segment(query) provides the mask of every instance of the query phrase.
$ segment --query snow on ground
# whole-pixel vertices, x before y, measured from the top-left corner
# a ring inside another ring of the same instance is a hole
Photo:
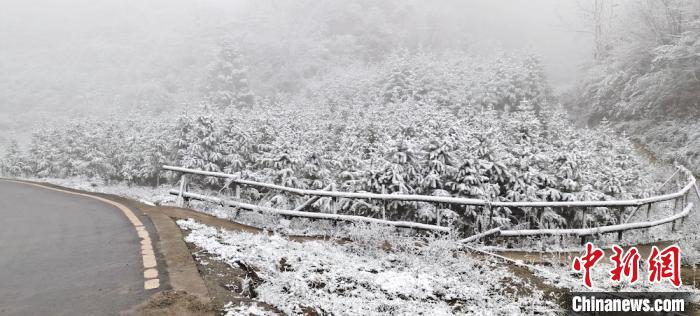
[[[545,299],[543,294],[509,271],[500,263],[485,259],[477,260],[458,250],[454,242],[442,239],[433,239],[422,245],[413,239],[396,237],[391,239],[391,251],[381,247],[389,234],[387,229],[358,225],[350,243],[339,243],[333,240],[299,242],[291,241],[279,235],[253,234],[220,230],[189,220],[179,220],[178,225],[191,232],[185,239],[232,266],[238,261],[257,268],[257,274],[265,281],[255,289],[259,300],[272,305],[287,314],[299,314],[302,308],[313,308],[318,311],[337,315],[402,314],[446,315],[461,314],[511,314],[554,313],[560,310],[557,305]]]
[[[267,311],[261,308],[256,304],[254,303],[250,305],[244,304],[239,305],[235,305],[230,302],[224,306],[223,316],[270,316],[274,314]]]

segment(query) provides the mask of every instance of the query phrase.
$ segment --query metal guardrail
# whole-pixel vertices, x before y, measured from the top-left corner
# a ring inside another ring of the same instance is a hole
[[[365,199],[411,201],[415,201],[480,206],[503,207],[612,207],[637,206],[674,199],[685,194],[692,188],[695,183],[694,178],[683,188],[677,192],[668,194],[640,199],[600,201],[578,201],[544,202],[539,201],[531,202],[511,202],[489,201],[480,199],[418,195],[396,194],[383,194],[363,192],[347,192],[301,189],[266,183],[240,179],[235,175],[218,172],[205,171],[172,166],[164,165],[163,169],[177,172],[230,179],[234,183],[242,185],[249,185],[282,191],[300,195]]]
[[[239,192],[239,185],[256,186],[305,196],[343,198],[378,200],[420,201],[424,202],[454,204],[476,206],[482,206],[489,209],[493,207],[518,207],[522,208],[537,207],[585,208],[598,207],[636,207],[632,214],[621,224],[597,227],[572,229],[503,230],[499,228],[488,230],[489,234],[481,233],[472,237],[494,235],[507,237],[518,236],[547,235],[570,235],[583,236],[614,232],[618,232],[618,238],[622,237],[622,231],[647,228],[672,222],[675,231],[675,221],[688,216],[693,207],[693,203],[686,203],[688,193],[693,188],[700,199],[700,191],[692,174],[685,168],[679,166],[677,171],[663,184],[667,184],[678,172],[687,175],[688,181],[679,191],[662,195],[638,199],[599,201],[568,201],[548,202],[544,201],[518,202],[489,201],[480,199],[418,195],[394,194],[381,194],[365,192],[343,192],[337,191],[300,189],[267,183],[241,179],[235,175],[218,172],[205,171],[166,165],[162,169],[182,173],[179,190],[171,190],[169,194],[178,195],[181,203],[188,199],[202,200],[262,212],[301,217],[337,220],[375,222],[400,227],[432,230],[444,232],[449,231],[449,227],[411,222],[399,222],[360,216],[309,212],[302,211],[298,208],[294,210],[287,210],[258,206],[237,201],[225,200],[187,192],[187,174],[225,178],[237,185],[235,192]],[[676,200],[676,209],[680,200],[683,212],[660,220],[632,223],[625,223],[643,206],[647,206],[647,220],[653,203]],[[464,241],[473,241],[479,238],[468,238]]]
[[[450,228],[441,226],[413,222],[405,221],[391,221],[362,216],[339,214],[323,213],[288,210],[279,209],[268,207],[255,205],[232,200],[228,200],[187,192],[183,192],[181,195],[186,198],[210,202],[218,204],[246,209],[257,212],[288,216],[329,220],[375,223],[398,227],[437,231],[446,233],[450,232]],[[171,190],[169,194],[180,195],[178,190]]]
[[[694,205],[693,203],[688,203],[685,207],[682,212],[659,220],[612,225],[579,229],[550,229],[528,230],[500,230],[500,236],[517,236],[540,235],[567,235],[584,236],[638,229],[647,228],[664,224],[675,221],[688,216]]]

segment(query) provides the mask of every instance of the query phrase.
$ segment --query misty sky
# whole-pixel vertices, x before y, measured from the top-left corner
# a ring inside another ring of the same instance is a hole
[[[222,32],[244,32],[236,29],[244,26],[247,38],[265,37],[268,42],[285,43],[289,34],[279,31],[296,22],[311,28],[324,11],[310,12],[302,5],[298,11],[287,12],[292,5],[278,6],[279,0],[261,1],[171,0],[144,1],[124,0],[89,1],[85,0],[53,1],[49,0],[31,1],[6,0],[0,14],[0,109],[6,115],[0,119],[0,130],[17,128],[17,122],[29,122],[39,115],[102,113],[124,100],[147,99],[164,89],[169,91],[169,99],[144,102],[141,106],[192,102],[199,83],[197,79],[215,55],[213,47]],[[486,52],[497,47],[507,51],[530,50],[536,52],[543,58],[551,84],[559,92],[575,81],[580,65],[590,58],[590,40],[580,33],[572,32],[580,20],[573,1],[550,0],[518,1],[497,0],[469,1],[444,0],[428,3],[423,1],[406,2],[421,12],[425,11],[420,31],[430,28],[443,43],[455,43]],[[318,7],[339,5],[340,1],[316,1]],[[404,17],[404,23],[412,23],[415,15]],[[281,19],[291,20],[286,25]]]

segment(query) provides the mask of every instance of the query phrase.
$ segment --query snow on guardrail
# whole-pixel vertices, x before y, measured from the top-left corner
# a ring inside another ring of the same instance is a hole
[[[680,190],[673,193],[645,198],[640,199],[597,201],[571,201],[551,202],[543,201],[521,202],[508,202],[490,201],[479,199],[452,197],[431,196],[425,195],[393,194],[382,194],[363,192],[350,192],[315,190],[301,189],[266,183],[240,179],[235,175],[218,172],[205,171],[172,166],[165,165],[162,170],[167,170],[191,174],[224,178],[231,179],[232,183],[261,187],[302,195],[348,198],[386,200],[416,201],[480,206],[503,207],[610,207],[637,206],[674,199],[684,195],[695,185],[695,179],[693,178]]]
[[[694,205],[693,203],[689,203],[683,210],[682,212],[659,220],[621,224],[588,228],[576,229],[549,229],[527,230],[500,230],[500,236],[510,237],[519,236],[546,235],[567,235],[584,236],[616,232],[638,229],[647,228],[664,224],[680,219],[689,215]]]
[[[414,201],[455,204],[491,207],[634,207],[681,198],[693,188],[700,199],[700,193],[695,178],[686,168],[679,166],[677,172],[680,171],[688,176],[688,183],[676,192],[639,199],[596,201],[565,201],[551,202],[543,201],[521,202],[502,202],[468,198],[397,194],[380,194],[365,192],[348,192],[301,189],[266,183],[240,179],[235,175],[218,172],[205,171],[166,165],[162,169],[171,171],[183,173],[179,190],[170,190],[170,194],[177,195],[182,199],[194,199],[261,212],[290,216],[332,220],[357,221],[380,223],[400,227],[449,232],[451,228],[434,225],[402,221],[391,221],[362,216],[309,212],[294,210],[285,210],[254,205],[237,201],[226,200],[193,193],[186,191],[186,179],[185,174],[191,174],[231,179],[231,183],[261,187],[302,195],[318,197],[352,198],[363,199]],[[647,228],[673,222],[684,217],[688,216],[693,207],[693,203],[687,203],[682,212],[659,220],[620,224],[588,228],[570,229],[549,229],[505,230],[496,228],[465,238],[461,242],[470,242],[491,235],[496,235],[506,237],[542,235],[571,235],[582,236],[615,232],[620,233],[627,230]]]
[[[299,217],[319,219],[358,222],[364,222],[388,225],[397,227],[418,229],[445,232],[449,232],[451,228],[434,225],[404,221],[390,221],[367,217],[352,215],[335,214],[287,210],[261,206],[235,201],[222,199],[183,191],[182,196],[191,199],[205,201],[228,206],[237,207],[253,211],[257,211],[263,213],[269,213],[278,215]],[[180,195],[179,190],[171,190],[169,194]]]

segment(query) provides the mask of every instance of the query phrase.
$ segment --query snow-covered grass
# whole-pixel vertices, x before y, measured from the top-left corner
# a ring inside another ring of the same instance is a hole
[[[234,304],[230,302],[224,306],[223,315],[226,316],[270,316],[274,314],[265,310],[261,308],[255,303],[249,305],[247,304],[234,305]]]
[[[511,314],[554,313],[560,309],[552,302],[545,300],[542,292],[529,286],[526,282],[506,269],[501,263],[482,258],[476,259],[458,250],[456,243],[446,239],[432,239],[419,242],[414,239],[397,237],[389,230],[367,226],[356,226],[350,243],[339,243],[333,240],[300,242],[291,241],[279,235],[253,234],[220,230],[189,220],[180,220],[177,224],[191,232],[185,239],[230,265],[234,265],[239,261],[254,267],[264,282],[255,289],[259,300],[272,305],[287,314],[299,314],[302,308],[311,308],[317,311],[338,315],[416,314],[433,315],[470,314]],[[385,241],[390,241],[390,250],[386,247]]]
[[[329,314],[420,314],[441,315],[464,314],[509,314],[556,313],[561,310],[551,301],[557,300],[546,296],[539,290],[507,269],[508,263],[487,257],[475,257],[459,250],[459,245],[450,239],[420,239],[397,236],[393,230],[361,225],[351,230],[350,243],[339,243],[333,240],[301,242],[290,241],[279,235],[252,234],[219,230],[190,220],[177,221],[182,228],[191,231],[185,240],[194,244],[219,260],[234,266],[238,261],[254,267],[264,282],[257,287],[258,299],[286,313],[295,314],[306,308]],[[639,281],[635,284],[610,282],[609,271],[613,268],[610,263],[601,261],[591,271],[595,291],[628,292],[691,292],[691,303],[700,303],[700,291],[693,285],[676,288],[668,282],[652,283],[646,282],[647,272],[640,264]],[[569,264],[556,264],[550,265],[535,265],[530,271],[547,284],[564,292],[591,291],[583,285],[581,273],[574,272]]]

